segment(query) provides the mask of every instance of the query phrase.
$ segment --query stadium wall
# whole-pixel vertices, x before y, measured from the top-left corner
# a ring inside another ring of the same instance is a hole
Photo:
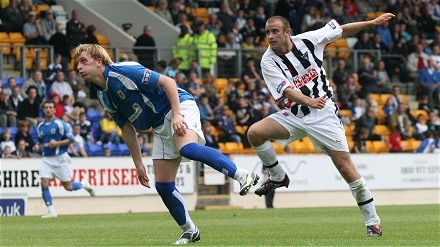
[[[96,191],[97,196],[91,199],[85,191],[66,192],[56,179],[51,185],[51,191],[54,198],[54,204],[59,214],[87,214],[110,213],[145,212],[167,211],[154,188],[154,177],[151,158],[144,159],[151,185],[150,189],[140,186],[130,157],[115,157],[107,158],[72,158],[74,170],[73,178],[78,181],[85,178],[89,180]],[[439,175],[440,167],[438,154],[382,154],[380,155],[352,155],[354,163],[365,177],[374,194],[376,203],[380,205],[415,204],[440,204],[439,197]],[[291,187],[278,190],[275,197],[275,207],[354,206],[354,200],[345,183],[340,177],[326,155],[281,155],[280,160],[292,179]],[[41,159],[1,159],[0,164],[0,199],[22,196],[27,199],[27,210],[26,215],[38,215],[46,213],[46,208],[41,197],[38,174]],[[195,209],[197,201],[195,164],[191,162],[183,162],[178,172],[176,182],[178,189],[182,192],[190,211]],[[264,198],[260,198],[252,194],[244,197],[238,195],[238,182],[232,182],[230,205],[246,208],[264,208]],[[261,164],[255,155],[235,155],[231,157],[236,163],[245,168],[261,174]]]
[[[128,22],[133,24],[132,31],[137,36],[143,34],[143,27],[147,24],[153,27],[153,36],[156,41],[157,48],[166,47],[172,47],[174,42],[178,36],[180,32],[177,28],[165,21],[136,0],[59,0],[58,3],[62,5],[70,15],[71,11],[75,9],[79,10],[80,14],[80,19],[87,24],[94,24],[97,28],[97,33],[102,34],[110,41],[111,46],[128,47],[132,47],[134,42],[122,29],[121,25]]]

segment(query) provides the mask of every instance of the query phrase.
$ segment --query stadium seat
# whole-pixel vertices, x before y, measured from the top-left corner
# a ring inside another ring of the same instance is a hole
[[[104,36],[106,35],[100,34],[96,34],[96,37],[98,41],[99,45],[104,46],[109,46],[110,44],[110,43],[106,37]]]
[[[352,113],[351,110],[339,110],[339,115],[342,117],[346,117],[350,119],[351,121],[352,117]]]
[[[220,90],[227,88],[225,87],[228,87],[228,79],[226,78],[217,78],[214,82],[214,86],[217,90],[221,91]]]
[[[373,132],[376,134],[382,135],[387,137],[391,135],[391,131],[389,130],[388,126],[384,125],[376,125]]]
[[[381,124],[385,124],[385,113],[383,109],[378,109],[376,113],[377,121],[378,119],[378,124],[383,125]]]
[[[86,113],[87,115],[87,119],[91,122],[99,122],[103,117],[100,111],[99,110],[89,109],[88,109]]]
[[[129,149],[127,145],[123,143],[124,144],[119,144],[118,146],[120,153],[121,156],[129,156],[130,154],[130,153]]]
[[[416,119],[417,119],[418,115],[421,114],[424,116],[426,122],[427,121],[429,120],[429,116],[427,112],[424,110],[410,110],[411,115]]]
[[[18,132],[18,128],[16,127],[7,127],[7,128],[10,132],[12,136],[15,136],[17,133]]]
[[[3,55],[9,55],[11,52],[11,44],[8,33],[4,32],[0,32],[0,51],[1,51]]]
[[[87,145],[87,152],[89,156],[102,156],[104,155],[102,146],[95,144],[91,144]]]
[[[390,150],[386,143],[382,141],[373,141],[373,145],[375,150],[375,153],[389,153],[389,149]]]
[[[374,146],[373,141],[367,141],[365,142],[366,148],[368,153],[376,153],[376,150]]]
[[[239,134],[244,135],[246,135],[246,132],[248,128],[248,126],[246,126],[236,125],[236,130]]]
[[[284,147],[278,143],[276,142],[272,142],[273,147],[274,147],[277,154],[283,154],[284,152]]]
[[[351,126],[344,125],[343,128],[344,126],[346,136],[350,136],[354,135],[354,128],[355,127]]]
[[[118,144],[104,144],[102,149],[109,148],[111,152],[111,156],[120,156],[121,153],[119,148]]]
[[[219,143],[220,149],[220,151],[224,154],[241,154],[244,148],[242,143],[232,142],[226,142],[224,143]]]

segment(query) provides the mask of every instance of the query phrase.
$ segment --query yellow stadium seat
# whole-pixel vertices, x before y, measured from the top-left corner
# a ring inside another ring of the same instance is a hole
[[[376,150],[374,146],[373,141],[366,141],[365,144],[366,144],[366,148],[368,153],[376,153]]]
[[[227,86],[228,88],[228,79],[226,78],[217,78],[214,82],[214,86],[217,90],[221,90],[226,88]]]
[[[417,119],[418,115],[422,114],[427,122],[428,119],[429,121],[429,114],[424,110],[410,110],[411,115],[416,119]]]
[[[106,37],[102,34],[96,34],[96,37],[98,41],[99,45],[104,46],[109,46],[110,44],[110,43]]]
[[[225,142],[224,144],[223,142],[221,146],[219,142],[220,150],[221,152],[225,154],[240,154],[242,153],[244,148],[242,143],[232,142]]]
[[[380,106],[383,106],[380,108],[384,108],[383,107],[386,103],[387,99],[392,95],[390,94],[382,94],[380,95],[381,101],[381,103],[378,102]]]
[[[26,40],[25,39],[23,35],[21,34],[23,33],[17,32],[10,32],[9,34],[9,38],[12,45],[24,44],[22,45],[24,45]]]
[[[0,49],[3,55],[9,55],[11,52],[11,44],[8,33],[4,32],[0,32]]]
[[[45,4],[39,4],[37,5],[36,6],[36,11],[35,11],[37,15],[40,15],[42,11],[47,12],[50,8],[50,6]]]
[[[292,150],[292,153],[308,153],[308,145],[303,142],[299,141],[295,141],[291,143],[290,146]]]
[[[373,141],[373,145],[375,150],[375,153],[389,153],[389,148],[385,142],[381,141]]]
[[[284,152],[284,147],[280,145],[280,144],[276,142],[272,142],[272,144],[274,147],[277,154],[283,154]]]
[[[382,125],[383,124],[385,123],[385,113],[383,109],[378,109],[376,113],[376,116],[378,120],[378,124]]]
[[[354,126],[350,126],[344,125],[343,128],[344,126],[346,136],[353,136],[354,134]]]
[[[351,121],[352,117],[352,111],[350,110],[339,110],[339,115],[342,117],[346,117],[350,119]]]
[[[391,132],[389,128],[387,127],[389,126],[383,125],[376,125],[374,128],[374,133],[377,134],[385,136],[390,136],[391,134]]]
[[[246,132],[248,128],[248,126],[246,126],[236,125],[236,130],[239,134],[244,135],[246,135]]]

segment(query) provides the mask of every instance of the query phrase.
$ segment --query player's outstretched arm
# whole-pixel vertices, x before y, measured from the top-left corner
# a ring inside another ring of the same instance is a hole
[[[341,27],[343,31],[342,35],[345,37],[345,36],[349,36],[357,33],[365,29],[378,26],[381,25],[386,22],[390,21],[391,19],[395,17],[395,15],[391,13],[385,13],[373,20],[349,23],[341,26]]]
[[[146,173],[145,167],[142,161],[141,149],[138,142],[135,129],[134,128],[128,121],[121,129],[122,133],[122,137],[124,141],[127,145],[129,149],[134,163],[137,170],[139,182],[144,186],[150,188],[149,181],[149,179]]]

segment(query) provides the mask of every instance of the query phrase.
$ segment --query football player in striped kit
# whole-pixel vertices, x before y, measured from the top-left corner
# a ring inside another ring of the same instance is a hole
[[[273,16],[267,20],[265,30],[270,45],[263,56],[261,62],[262,74],[269,90],[276,100],[284,100],[285,109],[273,114],[251,126],[248,132],[248,139],[259,157],[270,172],[270,177],[254,192],[260,196],[269,194],[277,188],[289,186],[290,180],[283,168],[279,165],[275,150],[270,141],[275,140],[283,146],[302,138],[309,136],[316,149],[329,155],[342,176],[348,184],[356,201],[362,212],[367,228],[367,236],[382,236],[382,231],[379,218],[376,212],[372,194],[368,188],[365,180],[355,167],[351,159],[344,129],[337,115],[337,106],[331,99],[333,92],[323,67],[324,47],[340,37],[354,34],[364,29],[375,27],[391,20],[395,16],[390,13],[385,13],[373,20],[351,23],[340,26],[335,20],[331,20],[322,28],[290,37],[291,31],[289,23],[283,16]]]

